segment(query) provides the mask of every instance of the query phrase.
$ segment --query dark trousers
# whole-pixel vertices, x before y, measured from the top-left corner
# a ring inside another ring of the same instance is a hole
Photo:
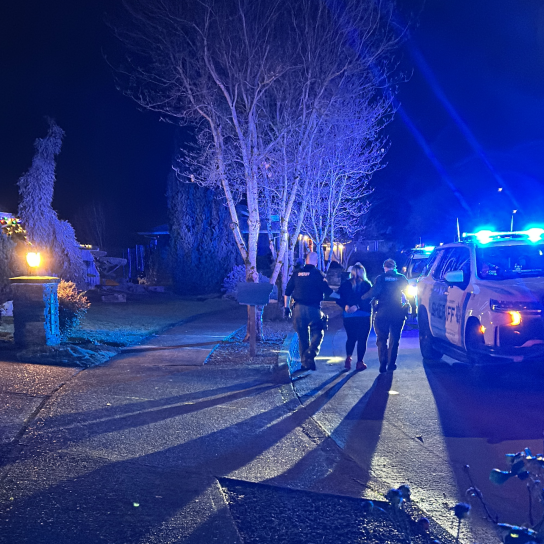
[[[324,335],[322,316],[321,310],[316,307],[299,304],[295,304],[293,312],[293,325],[299,340],[299,352],[301,359],[302,366],[309,368],[313,367],[315,363],[315,358],[318,354]]]
[[[394,309],[390,310],[384,308],[375,313],[374,324],[374,328],[377,337],[376,344],[378,348],[378,355],[380,364],[380,368],[393,367],[397,358],[400,339],[406,316],[403,310]]]
[[[347,334],[346,349],[347,356],[351,357],[354,351],[356,342],[357,344],[357,361],[363,361],[366,352],[367,344],[371,326],[371,316],[359,316],[357,317],[344,317],[343,323]]]

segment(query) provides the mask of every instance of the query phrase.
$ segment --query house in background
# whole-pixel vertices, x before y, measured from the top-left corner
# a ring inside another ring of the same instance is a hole
[[[147,239],[146,243],[138,244],[123,251],[123,257],[126,261],[124,268],[124,278],[128,281],[137,283],[141,281],[152,283],[170,283],[170,280],[166,273],[165,267],[159,263],[166,263],[170,241],[170,234],[168,224],[163,224],[146,231],[137,232],[137,234]]]

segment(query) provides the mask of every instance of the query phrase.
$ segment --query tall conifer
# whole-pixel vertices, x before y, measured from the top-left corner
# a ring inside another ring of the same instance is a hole
[[[37,250],[48,256],[47,268],[49,272],[59,275],[62,279],[73,281],[81,287],[84,281],[84,267],[74,229],[67,221],[60,221],[52,205],[55,180],[56,156],[60,153],[64,132],[53,120],[49,119],[49,129],[45,138],[38,138],[35,142],[35,154],[30,168],[18,181],[20,200],[18,214],[27,232],[28,239]]]

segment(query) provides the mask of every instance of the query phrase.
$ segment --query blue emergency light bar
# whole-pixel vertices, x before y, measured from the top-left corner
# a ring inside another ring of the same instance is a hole
[[[486,244],[495,241],[510,239],[517,240],[526,240],[535,243],[543,241],[544,232],[544,228],[531,228],[524,231],[498,232],[487,230],[481,230],[475,233],[463,233],[462,240],[467,241],[473,241],[474,239],[481,244]]]
[[[420,246],[416,245],[416,247],[411,250],[415,253],[423,253],[428,254],[430,255],[435,248],[435,246]]]

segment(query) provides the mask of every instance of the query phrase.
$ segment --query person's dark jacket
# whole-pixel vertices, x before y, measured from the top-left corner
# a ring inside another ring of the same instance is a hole
[[[320,308],[324,297],[330,295],[333,291],[328,284],[323,273],[314,266],[306,264],[300,271],[294,271],[287,285],[285,293],[286,296],[292,296],[296,303],[303,305],[312,306]]]
[[[399,309],[403,308],[403,292],[408,286],[408,281],[405,276],[393,270],[389,270],[377,278],[375,283],[371,290],[362,297],[365,299],[371,299],[377,303],[376,310],[385,309]]]
[[[362,281],[358,283],[354,287],[351,280],[347,280],[341,284],[337,292],[340,298],[336,300],[336,303],[344,310],[344,317],[355,316],[371,316],[371,303],[370,299],[362,300],[361,296],[369,292],[372,287],[371,283],[367,281]],[[345,311],[345,306],[357,306],[358,311],[352,314],[348,314]]]

